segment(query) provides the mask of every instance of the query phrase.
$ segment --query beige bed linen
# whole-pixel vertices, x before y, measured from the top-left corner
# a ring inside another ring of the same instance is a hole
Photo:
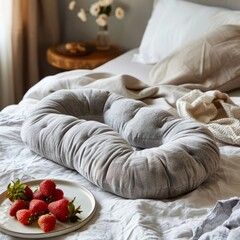
[[[49,95],[49,94],[61,89],[93,88],[98,89],[104,89],[121,95],[130,98],[140,100],[149,105],[160,105],[162,109],[168,111],[175,116],[179,116],[176,110],[176,101],[191,90],[182,87],[166,85],[164,86],[150,86],[129,75],[125,75],[119,74],[119,75],[103,72],[96,72],[89,70],[76,70],[74,71],[65,72],[55,75],[46,77],[30,89],[25,95],[22,101],[17,106],[12,105],[4,109],[4,113],[10,113],[16,111],[26,115],[35,107],[36,102]],[[25,108],[25,103],[28,103],[28,108]]]
[[[205,124],[218,140],[222,141],[229,144],[240,145],[240,107],[233,102],[228,95],[217,90],[213,91],[209,91],[204,93],[198,90],[194,90],[189,93],[185,95],[177,101],[177,107],[179,115],[183,118],[190,119],[194,119]]]
[[[203,37],[190,43],[180,48],[168,57],[156,64],[150,72],[150,83],[154,85],[158,84],[163,85],[169,84],[172,85],[179,85],[191,89],[198,89],[202,91],[215,90],[219,90],[223,92],[227,92],[240,87],[240,26],[234,25],[225,25],[207,34]]]

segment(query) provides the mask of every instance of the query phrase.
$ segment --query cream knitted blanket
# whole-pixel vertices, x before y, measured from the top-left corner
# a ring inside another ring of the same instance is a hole
[[[205,92],[204,93],[199,90],[193,90],[182,97],[178,99],[176,104],[179,115],[184,118],[192,118],[205,124],[218,140],[228,143],[236,145],[240,145],[240,107],[235,104],[226,93],[223,93],[217,90]]]

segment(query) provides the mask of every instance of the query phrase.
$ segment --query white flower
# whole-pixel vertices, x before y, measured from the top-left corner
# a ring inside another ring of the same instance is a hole
[[[105,7],[110,6],[113,2],[113,0],[100,0],[99,3],[99,4],[101,7]]]
[[[103,27],[107,26],[107,20],[108,16],[105,14],[100,14],[96,20],[96,22],[98,26]]]
[[[113,10],[113,0],[95,0],[94,3],[90,4],[90,7],[87,9],[82,8],[77,12],[77,16],[81,21],[86,22],[87,20],[88,14],[96,18],[96,24],[100,27],[107,29],[108,25],[108,17],[112,16],[113,15],[118,19],[123,19],[125,15],[124,9],[120,7],[115,8],[115,10]],[[69,0],[69,4],[68,7],[70,11],[77,9],[76,4],[77,6],[77,1],[75,0]],[[114,14],[111,13],[114,11]]]
[[[74,10],[76,5],[76,1],[71,1],[69,4],[68,8],[70,9],[68,10]]]
[[[123,19],[125,15],[125,13],[123,9],[124,8],[118,7],[117,7],[115,11],[115,15],[117,19]]]
[[[95,3],[90,6],[90,10],[89,10],[91,15],[95,16],[99,16],[98,15],[100,12],[100,6],[98,2]]]
[[[85,10],[82,8],[81,8],[77,15],[83,22],[86,22],[87,20],[87,18]]]

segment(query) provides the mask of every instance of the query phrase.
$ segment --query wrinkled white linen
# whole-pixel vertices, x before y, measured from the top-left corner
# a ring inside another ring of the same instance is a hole
[[[240,200],[237,196],[228,200],[218,201],[212,212],[198,225],[194,231],[194,235],[192,240],[213,240],[215,239],[220,240],[224,240],[226,239],[231,240],[235,240],[239,238],[240,234]]]
[[[209,180],[193,191],[180,197],[169,200],[149,200],[151,199],[127,200],[106,192],[96,187],[76,172],[65,168],[51,161],[45,159],[30,151],[22,142],[20,136],[21,125],[26,116],[43,95],[44,88],[43,87],[49,78],[32,88],[19,105],[9,107],[0,112],[0,192],[4,191],[8,183],[18,178],[24,181],[35,179],[49,178],[64,179],[78,182],[91,191],[95,196],[97,203],[97,209],[92,219],[88,224],[76,231],[60,237],[50,238],[52,240],[77,240],[81,239],[86,240],[92,239],[97,240],[113,240],[160,239],[164,240],[181,239],[190,239],[193,234],[193,229],[212,209],[218,200],[227,199],[234,196],[239,193],[240,179],[239,175],[240,167],[240,147],[225,145],[220,145],[221,158],[220,167],[216,174]],[[51,77],[53,82],[49,86],[55,86],[60,88],[63,83],[65,87],[71,80],[71,77],[76,80],[79,76],[79,72],[73,72],[71,76],[66,74]],[[169,103],[174,102],[173,97],[169,96],[165,102],[165,107],[171,110]],[[18,239],[0,233],[0,239],[9,240]],[[151,104],[158,104],[162,102],[153,99]],[[235,97],[235,101],[240,105],[240,98]],[[45,88],[49,93],[53,90]]]

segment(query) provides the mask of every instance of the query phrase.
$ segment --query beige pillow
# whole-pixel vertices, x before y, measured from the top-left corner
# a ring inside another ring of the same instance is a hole
[[[202,91],[214,90],[215,89],[226,92],[240,87],[240,25],[224,25],[196,40],[183,47],[179,48],[166,58],[154,66],[150,73],[150,78],[151,84],[172,85],[179,85],[191,89],[199,89]]]

